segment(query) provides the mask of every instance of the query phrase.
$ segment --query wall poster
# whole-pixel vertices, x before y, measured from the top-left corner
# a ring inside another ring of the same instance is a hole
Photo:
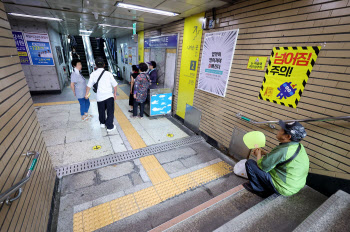
[[[31,60],[33,65],[37,65],[54,66],[54,62],[50,44],[48,34],[44,33],[24,33],[27,44],[30,54]]]
[[[321,46],[309,46],[307,47],[274,47],[271,54],[270,59],[260,91],[259,96],[260,99],[282,105],[287,107],[296,108],[300,100],[301,96],[316,60],[321,49]]]
[[[18,53],[18,55],[20,59],[20,63],[25,65],[29,65],[31,64],[30,59],[25,40],[22,32],[12,31],[13,37],[15,41]]]
[[[223,97],[225,97],[229,77],[236,44],[237,39],[238,35],[239,29],[234,30],[224,31],[210,33],[206,33],[204,40],[202,55],[200,73],[199,71],[198,89]]]

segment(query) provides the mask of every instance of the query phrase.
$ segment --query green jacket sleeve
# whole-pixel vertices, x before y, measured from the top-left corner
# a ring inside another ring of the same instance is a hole
[[[274,169],[277,164],[284,161],[285,157],[285,155],[283,151],[285,149],[280,149],[277,147],[272,150],[272,151],[257,162],[260,169],[261,169],[266,172],[270,172],[273,168]]]

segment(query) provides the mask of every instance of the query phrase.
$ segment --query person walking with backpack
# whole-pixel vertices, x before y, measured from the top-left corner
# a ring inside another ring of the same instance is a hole
[[[113,74],[108,71],[104,70],[105,64],[103,58],[97,57],[95,60],[95,62],[97,69],[90,74],[90,78],[86,89],[86,93],[85,97],[87,100],[89,93],[90,89],[93,88],[93,91],[97,93],[96,95],[99,115],[99,119],[101,128],[107,127],[108,132],[112,131],[116,129],[116,127],[113,123],[114,115],[114,102],[117,96],[117,87],[118,83],[115,80]],[[106,109],[107,111],[107,119],[106,116]]]
[[[259,148],[254,149],[253,152],[257,157],[257,162],[250,159],[245,164],[248,177],[250,182],[243,184],[245,189],[263,198],[275,193],[285,196],[290,196],[295,194],[301,190],[305,186],[309,168],[309,159],[304,147],[300,142],[307,135],[304,127],[297,121],[287,123],[280,120],[279,124],[281,128],[278,132],[276,136],[280,143],[280,144],[268,153]]]

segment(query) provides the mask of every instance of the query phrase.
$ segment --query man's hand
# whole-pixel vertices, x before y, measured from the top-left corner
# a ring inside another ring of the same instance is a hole
[[[257,148],[253,149],[253,153],[256,157],[257,156],[262,154],[262,149],[260,148]]]
[[[85,95],[85,99],[88,99],[88,95]]]
[[[117,98],[117,95],[114,95],[114,100],[118,99]]]

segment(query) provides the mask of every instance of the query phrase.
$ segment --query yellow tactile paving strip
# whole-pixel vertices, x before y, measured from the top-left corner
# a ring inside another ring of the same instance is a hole
[[[125,196],[116,199],[111,201],[74,214],[73,223],[73,231],[84,231],[84,232],[96,230],[117,221],[143,210],[184,192],[223,176],[232,172],[232,167],[222,160],[221,162],[211,165],[176,178],[166,180],[156,184],[153,186]],[[156,170],[163,169],[158,166],[159,162],[154,160],[154,156],[142,157],[144,163],[149,171],[152,172]]]
[[[115,103],[115,110],[114,115],[118,122],[126,137],[130,144],[133,149],[137,149],[141,148],[146,147],[146,144],[127,118],[122,111],[118,105],[118,104]]]
[[[125,94],[125,93],[121,88],[117,88],[117,94],[118,92],[117,100],[120,100],[129,99],[129,95]],[[121,87],[124,85],[120,85],[117,87]]]

